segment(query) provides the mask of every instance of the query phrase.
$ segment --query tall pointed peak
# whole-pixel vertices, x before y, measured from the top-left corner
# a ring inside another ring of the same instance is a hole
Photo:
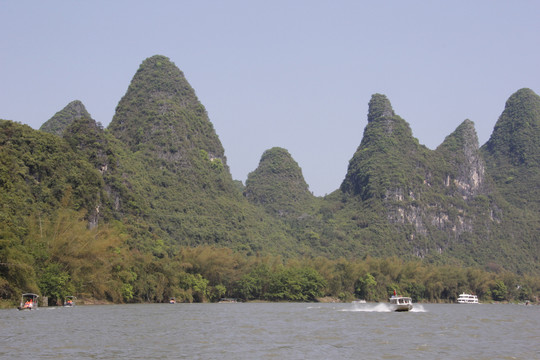
[[[349,163],[346,176],[340,187],[343,192],[360,194],[365,198],[376,196],[384,196],[384,189],[375,185],[378,177],[383,178],[388,171],[382,164],[387,164],[390,159],[396,164],[413,164],[424,150],[413,136],[409,124],[395,113],[387,97],[381,94],[373,94],[369,103],[368,122],[365,128],[363,137],[359,146]],[[392,175],[396,179],[392,185],[399,183],[399,174]],[[396,170],[396,167],[389,167]]]
[[[155,55],[143,61],[131,82],[130,87],[135,87],[140,86],[148,89],[154,98],[167,98],[168,96],[181,95],[184,101],[190,100],[194,102],[198,103],[195,92],[186,79],[183,73],[169,58],[162,55]]]
[[[84,118],[91,119],[91,116],[88,112],[83,104],[80,100],[75,100],[71,102],[60,111],[58,112],[41,126],[39,130],[61,136],[65,129],[72,123],[77,119]]]
[[[511,163],[515,165],[536,163],[540,161],[537,141],[540,136],[540,97],[530,89],[523,88],[511,95],[507,101],[503,112],[496,123],[493,133],[485,146],[486,151],[490,154],[499,157],[504,157]]]
[[[382,94],[373,94],[369,103],[368,112],[368,123],[374,121],[381,119],[386,119],[395,116],[392,106],[390,102],[386,96]]]
[[[403,139],[404,138],[412,138],[412,132],[408,123],[400,117],[396,115],[388,98],[382,94],[373,94],[370,100],[368,108],[368,114],[367,118],[368,122],[364,134],[364,138],[362,142],[365,140],[370,141],[375,139],[371,136],[373,132],[377,133],[385,138],[391,136]]]
[[[195,156],[186,154],[192,152],[197,155],[201,150],[209,154],[210,158],[219,159],[225,164],[224,150],[204,107],[199,101],[194,91],[179,68],[165,56],[156,55],[144,60],[133,78],[126,93],[117,106],[115,114],[108,128],[116,137],[129,146],[132,151],[147,150],[153,153],[159,157],[172,163],[185,164],[188,158]]]
[[[447,136],[439,148],[446,148],[452,151],[457,151],[460,149],[468,148],[468,149],[476,151],[478,150],[478,138],[475,127],[474,122],[468,119],[466,119],[458,126],[454,132]]]
[[[487,171],[491,175],[499,191],[505,196],[506,200],[520,207],[539,208],[536,202],[530,200],[540,198],[540,174],[537,170],[540,166],[540,147],[537,142],[540,137],[540,97],[531,90],[525,88],[519,90],[510,96],[489,140],[482,146],[481,150],[485,158]]]
[[[525,103],[531,101],[537,101],[538,95],[531,89],[527,88],[518,89],[515,93],[510,96],[506,103],[506,107],[512,106],[516,104],[517,103]]]

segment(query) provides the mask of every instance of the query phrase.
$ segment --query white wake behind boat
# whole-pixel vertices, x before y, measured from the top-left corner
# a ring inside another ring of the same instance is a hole
[[[366,300],[360,299],[359,300],[355,300],[351,302],[354,304],[366,304]]]
[[[476,295],[469,294],[465,293],[461,293],[456,301],[460,304],[477,304],[479,303],[478,298]]]

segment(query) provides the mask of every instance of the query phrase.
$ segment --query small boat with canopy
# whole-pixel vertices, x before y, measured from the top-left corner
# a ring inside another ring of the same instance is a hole
[[[38,308],[38,301],[39,295],[32,293],[24,293],[23,295],[22,293],[20,305],[17,310],[37,310]]]

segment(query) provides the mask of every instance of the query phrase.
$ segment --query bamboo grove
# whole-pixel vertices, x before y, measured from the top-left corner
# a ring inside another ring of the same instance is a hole
[[[428,264],[420,261],[404,261],[397,258],[329,259],[322,257],[309,257],[286,258],[276,255],[247,255],[224,248],[208,246],[169,248],[158,240],[151,252],[141,251],[130,245],[128,237],[120,222],[89,229],[83,213],[64,208],[51,220],[33,218],[26,236],[19,240],[5,236],[0,245],[0,294],[3,307],[13,306],[21,292],[35,292],[49,298],[49,305],[55,305],[69,295],[74,295],[86,302],[130,303],[135,302],[164,302],[173,296],[180,302],[214,302],[224,297],[232,297],[247,301],[318,301],[327,296],[335,300],[348,301],[358,298],[370,301],[385,301],[394,289],[413,298],[416,302],[454,302],[458,295],[465,291],[477,294],[482,301],[534,301],[540,291],[540,277],[514,274],[503,270],[495,264],[480,268]]]

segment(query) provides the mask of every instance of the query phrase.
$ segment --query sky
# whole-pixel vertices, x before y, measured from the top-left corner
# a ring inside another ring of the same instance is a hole
[[[277,146],[287,149],[300,167],[311,191],[319,197],[338,189],[346,174],[349,161],[360,144],[367,121],[368,104],[372,94],[381,93],[388,97],[395,112],[410,124],[414,137],[433,150],[466,119],[474,121],[480,145],[488,140],[508,98],[519,89],[526,87],[540,95],[540,2],[533,0],[508,1],[490,0],[422,1],[258,0],[200,1],[166,0],[23,1],[0,0],[0,119],[17,121],[37,129],[72,100],[81,100],[94,119],[106,127],[112,119],[117,105],[143,60],[157,54],[167,56],[184,74],[205,107],[223,146],[233,178],[244,182],[251,171],[255,170],[264,151]]]

